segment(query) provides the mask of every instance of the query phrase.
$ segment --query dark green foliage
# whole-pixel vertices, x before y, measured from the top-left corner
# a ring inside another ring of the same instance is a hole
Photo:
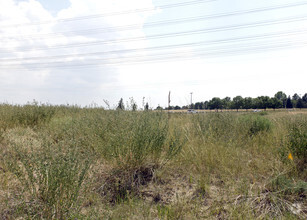
[[[244,103],[244,98],[243,100],[242,96],[237,96],[233,98],[233,105],[232,107],[238,111],[238,109],[241,109],[243,107]]]
[[[270,120],[260,115],[262,112],[258,115],[250,115],[242,116],[242,122],[245,123],[245,127],[247,131],[247,133],[251,136],[257,135],[259,133],[267,132],[271,130],[272,128],[272,124]]]
[[[286,104],[286,108],[293,108],[293,106],[290,96],[287,98]]]
[[[300,109],[304,107],[303,102],[301,98],[300,97],[297,101],[296,106],[296,108],[300,108]]]

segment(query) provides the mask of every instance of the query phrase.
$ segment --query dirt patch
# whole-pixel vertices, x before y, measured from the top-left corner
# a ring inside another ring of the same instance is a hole
[[[182,200],[191,200],[195,199],[201,195],[201,193],[197,187],[197,184],[191,183],[187,177],[178,175],[173,175],[167,179],[160,181],[155,181],[151,182],[147,185],[139,188],[141,198],[149,202],[156,203],[170,204]]]

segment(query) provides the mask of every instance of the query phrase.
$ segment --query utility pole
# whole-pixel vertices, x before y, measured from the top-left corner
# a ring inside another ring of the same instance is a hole
[[[168,100],[168,108],[169,110],[170,106],[171,98],[170,100],[171,91],[169,91]]]
[[[170,106],[171,98],[170,100],[171,91],[169,91],[168,98],[168,120],[170,117]]]
[[[192,110],[192,98],[193,92],[189,93],[191,94],[191,103],[190,107]]]

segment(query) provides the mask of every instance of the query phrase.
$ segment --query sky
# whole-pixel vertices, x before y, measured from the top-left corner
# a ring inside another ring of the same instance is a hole
[[[140,107],[148,101],[150,108],[167,107],[169,90],[171,93],[171,105],[190,105],[191,95],[193,103],[209,100],[214,97],[234,97],[238,95],[245,97],[255,97],[264,95],[273,96],[277,91],[282,91],[291,96],[295,93],[303,96],[307,91],[306,59],[307,55],[307,0],[128,0],[114,0],[110,1],[94,0],[0,0],[0,102],[15,104],[23,104],[35,100],[39,102],[53,104],[67,104],[85,106],[94,105],[105,106],[105,100],[114,108],[122,97],[127,104],[132,97]]]

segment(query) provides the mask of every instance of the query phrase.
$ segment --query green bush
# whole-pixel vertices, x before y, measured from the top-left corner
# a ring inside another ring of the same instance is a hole
[[[254,136],[258,134],[263,132],[267,132],[271,130],[272,128],[272,124],[270,120],[260,115],[243,115],[241,118],[241,123],[245,124],[243,125],[245,126],[241,128],[244,128],[249,136]]]

